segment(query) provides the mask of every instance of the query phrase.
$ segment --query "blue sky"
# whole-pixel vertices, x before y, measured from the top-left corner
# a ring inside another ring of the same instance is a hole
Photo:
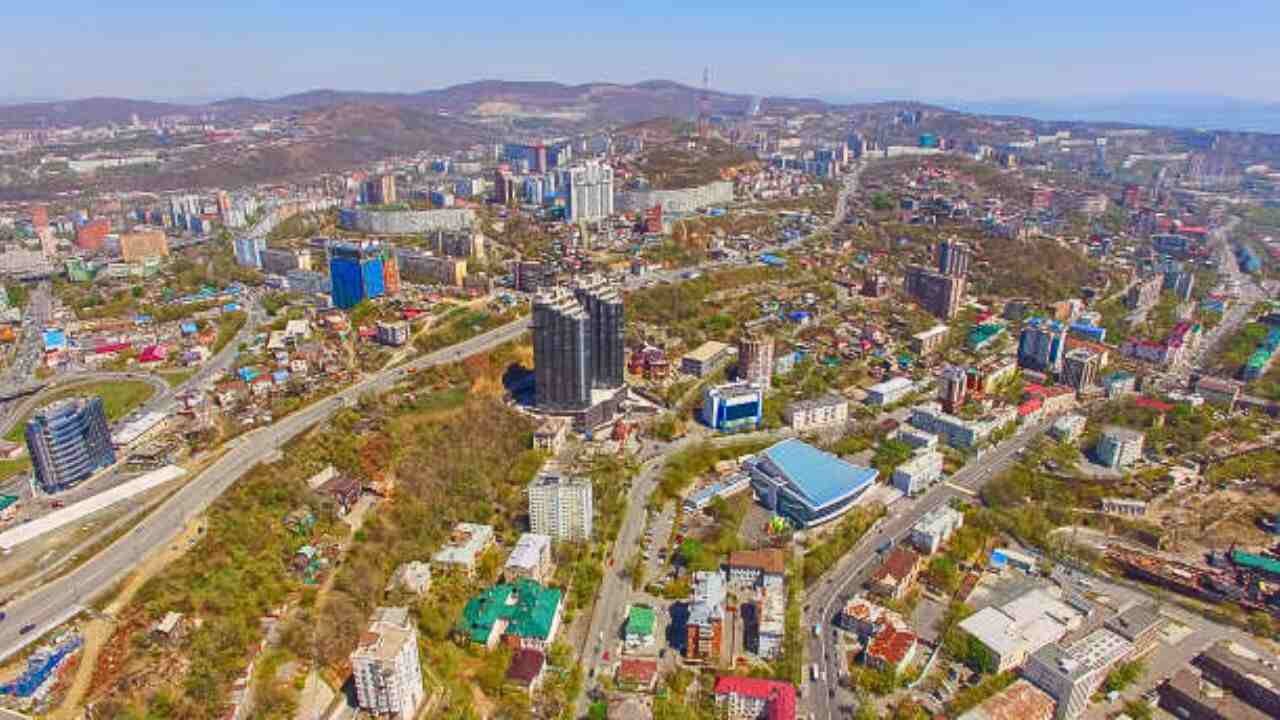
[[[1200,0],[1078,0],[1055,3],[902,1],[788,2],[627,2],[611,7],[574,0],[514,3],[389,2],[385,0],[256,3],[234,0],[188,8],[172,2],[59,0],[43,3],[8,3],[0,12],[0,26],[10,29],[0,47],[0,97],[79,97],[97,95],[163,98],[276,95],[316,88],[414,91],[485,78],[632,82],[656,77],[698,84],[703,66],[711,66],[713,86],[723,90],[837,98],[880,96],[965,99],[1114,97],[1156,91],[1280,101],[1280,1],[1238,0],[1228,12]]]

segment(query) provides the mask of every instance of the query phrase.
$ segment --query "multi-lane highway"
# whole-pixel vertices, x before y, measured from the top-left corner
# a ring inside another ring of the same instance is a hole
[[[876,551],[890,540],[901,541],[915,522],[928,512],[957,498],[971,497],[989,480],[1006,468],[1029,443],[1047,429],[1053,420],[1043,420],[1025,428],[999,445],[990,449],[953,475],[946,483],[938,484],[917,499],[900,501],[837,565],[830,573],[807,593],[805,618],[808,628],[821,623],[822,631],[815,637],[809,634],[808,661],[822,668],[822,678],[809,683],[806,695],[810,710],[816,720],[833,720],[844,715],[838,709],[857,703],[852,693],[838,684],[842,668],[831,626],[844,598],[857,593],[863,583],[867,581],[879,558]]]
[[[198,515],[252,467],[297,435],[325,420],[366,393],[383,392],[416,370],[447,363],[494,348],[518,337],[528,330],[529,319],[523,318],[453,346],[422,357],[399,367],[387,369],[283,418],[272,425],[246,434],[232,442],[224,455],[181,488],[126,535],[72,571],[9,603],[4,609],[8,616],[0,625],[0,661],[51,628],[73,616],[81,607],[129,572],[147,554],[170,543],[190,519]],[[31,624],[36,629],[21,635],[18,629]]]

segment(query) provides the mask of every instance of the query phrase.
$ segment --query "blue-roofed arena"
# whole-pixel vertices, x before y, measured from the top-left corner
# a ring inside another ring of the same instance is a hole
[[[812,527],[835,519],[855,505],[857,501],[872,485],[878,474],[877,470],[852,464],[797,439],[786,439],[764,450],[745,463],[756,496],[764,506],[799,527]]]

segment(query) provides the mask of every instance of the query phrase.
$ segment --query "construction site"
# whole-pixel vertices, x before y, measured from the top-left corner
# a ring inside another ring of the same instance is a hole
[[[1280,563],[1280,544],[1268,554],[1256,554],[1234,549],[1226,553],[1211,553],[1206,564],[1192,564],[1161,553],[1146,552],[1115,544],[1109,544],[1104,557],[1130,578],[1153,584],[1183,595],[1211,603],[1234,603],[1247,612],[1263,612],[1280,619]]]

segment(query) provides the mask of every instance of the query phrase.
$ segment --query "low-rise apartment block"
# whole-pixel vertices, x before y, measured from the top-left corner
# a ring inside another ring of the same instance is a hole
[[[550,577],[554,568],[552,556],[552,542],[550,536],[533,533],[524,533],[520,537],[510,553],[503,569],[503,574],[508,583],[522,577],[539,582],[546,582]]]
[[[493,526],[469,523],[459,523],[452,531],[448,543],[432,557],[433,563],[443,569],[453,569],[462,571],[469,576],[473,576],[480,556],[494,543]]]
[[[1066,645],[1054,643],[1042,647],[1030,656],[1022,672],[1024,677],[1045,691],[1057,701],[1056,720],[1073,720],[1083,713],[1091,697],[1098,689],[1112,667],[1130,654],[1132,647],[1125,639],[1105,628],[1099,628],[1073,643]]]
[[[1056,642],[1069,632],[1079,627],[1082,621],[1080,613],[1038,587],[999,607],[991,606],[981,609],[961,622],[960,628],[971,635],[993,655],[996,661],[995,672],[1002,672],[1021,665],[1028,656],[1046,645]]]
[[[943,473],[943,456],[937,450],[922,450],[917,452],[895,469],[891,478],[893,486],[908,496],[914,496],[920,494],[941,480]]]
[[[944,544],[956,530],[963,526],[964,516],[961,512],[951,507],[943,505],[925,514],[910,529],[909,540],[913,546],[926,555],[933,554]]]
[[[819,398],[792,402],[784,410],[783,419],[793,430],[802,431],[820,427],[829,427],[843,425],[848,419],[848,401],[836,395],[827,395]]]

